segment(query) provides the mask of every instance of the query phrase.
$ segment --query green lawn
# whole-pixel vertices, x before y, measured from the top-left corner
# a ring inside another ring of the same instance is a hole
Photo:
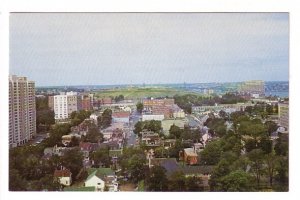
[[[190,93],[192,92],[187,92],[183,90],[178,90],[171,88],[157,87],[154,88],[122,88],[105,90],[96,92],[95,96],[100,97],[108,97],[112,96],[114,97],[119,95],[123,95],[126,98],[134,98],[153,97],[166,97],[164,96],[172,97],[176,94],[181,95]]]

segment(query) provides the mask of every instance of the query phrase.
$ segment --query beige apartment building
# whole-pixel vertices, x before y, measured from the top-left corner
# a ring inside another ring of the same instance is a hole
[[[287,103],[279,103],[278,108],[278,119],[279,119],[278,121],[280,126],[285,127],[288,131],[289,129],[289,104]]]
[[[36,112],[35,91],[35,82],[29,80],[25,77],[19,77],[15,75],[11,75],[9,78],[9,146],[13,147],[25,144],[29,140],[36,134]]]

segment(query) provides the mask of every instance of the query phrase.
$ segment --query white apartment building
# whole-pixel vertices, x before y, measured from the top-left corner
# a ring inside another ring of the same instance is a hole
[[[54,108],[55,118],[56,120],[63,119],[67,119],[72,112],[78,110],[77,99],[77,93],[75,92],[68,92],[65,94],[55,95],[54,98]]]
[[[18,146],[24,144],[33,137],[36,133],[36,113],[35,92],[35,81],[30,81],[25,77],[19,77],[15,75],[11,75],[9,78],[9,146],[12,147]]]

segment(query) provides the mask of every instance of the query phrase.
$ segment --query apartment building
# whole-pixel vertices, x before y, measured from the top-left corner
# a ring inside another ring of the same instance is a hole
[[[77,98],[78,100],[77,93],[75,92],[68,92],[66,93],[62,93],[59,95],[55,95],[54,98],[54,108],[55,118],[56,120],[67,119],[73,111],[77,111],[78,109],[78,105]]]
[[[285,127],[288,131],[289,129],[289,104],[287,103],[279,103],[278,108],[278,119],[279,119],[278,121],[280,126]]]
[[[25,144],[29,140],[36,134],[36,112],[35,91],[35,82],[29,80],[25,77],[19,77],[15,75],[11,75],[9,78],[9,146],[13,147]]]

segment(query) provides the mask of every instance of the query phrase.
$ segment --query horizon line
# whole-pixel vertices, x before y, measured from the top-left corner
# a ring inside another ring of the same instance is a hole
[[[167,85],[184,84],[202,84],[219,83],[223,84],[230,83],[239,83],[249,81],[255,81],[260,79],[253,80],[255,79],[252,80],[239,81],[235,81],[229,82],[230,81],[218,82],[179,82],[181,83],[176,82],[170,83],[130,83],[112,84],[88,84],[70,85],[36,85],[36,87],[70,87],[87,86],[132,86],[143,85],[147,86],[152,85]],[[274,80],[268,81],[262,80],[260,81],[269,82],[289,82],[289,80]]]

